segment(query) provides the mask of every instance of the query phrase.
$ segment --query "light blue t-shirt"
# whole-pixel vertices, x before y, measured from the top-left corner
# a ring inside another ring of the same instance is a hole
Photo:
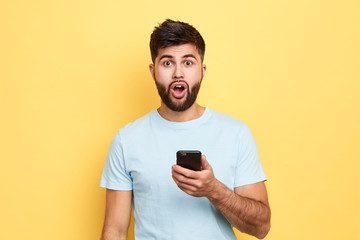
[[[100,186],[105,188],[117,190],[132,190],[135,225],[135,239],[140,240],[171,240],[212,239],[216,240],[227,239],[237,239],[230,224],[206,197],[191,197],[178,188],[171,176],[171,166],[176,163],[176,151],[181,150],[198,150],[202,152],[213,169],[215,177],[231,190],[239,186],[265,181],[266,177],[260,162],[256,143],[248,127],[242,122],[235,119],[228,115],[207,108],[200,118],[185,122],[172,122],[165,119],[155,110],[121,129],[114,137],[109,150],[102,176]]]

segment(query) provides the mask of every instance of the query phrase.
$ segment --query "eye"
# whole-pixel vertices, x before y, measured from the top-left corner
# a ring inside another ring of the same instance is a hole
[[[171,64],[171,62],[169,61],[165,61],[163,64],[166,66],[170,66]]]
[[[192,62],[188,60],[186,62],[185,60],[185,65],[189,66],[190,64],[191,66]]]

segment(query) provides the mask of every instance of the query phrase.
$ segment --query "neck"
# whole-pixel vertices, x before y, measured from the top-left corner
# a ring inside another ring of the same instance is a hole
[[[157,110],[158,112],[164,119],[175,122],[183,122],[193,120],[198,118],[201,117],[205,110],[205,107],[203,107],[199,105],[195,102],[191,107],[184,111],[180,112],[174,111],[170,109],[162,102],[161,101],[161,105]]]

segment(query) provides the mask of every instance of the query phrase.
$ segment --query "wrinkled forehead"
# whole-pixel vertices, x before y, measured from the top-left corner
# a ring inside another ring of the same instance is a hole
[[[202,60],[201,59],[197,49],[195,45],[191,44],[180,44],[182,45],[178,45],[161,48],[158,50],[158,54],[156,60],[157,61],[159,61],[164,58],[172,58],[176,59],[187,58],[193,58],[198,61]]]

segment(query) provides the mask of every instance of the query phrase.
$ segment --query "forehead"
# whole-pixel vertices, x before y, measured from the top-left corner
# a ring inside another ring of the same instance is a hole
[[[174,58],[181,58],[187,55],[191,54],[194,55],[199,61],[200,57],[199,54],[195,45],[191,44],[181,44],[183,45],[169,46],[171,47],[161,48],[158,51],[157,61],[158,60],[163,56],[166,55],[172,56]]]

